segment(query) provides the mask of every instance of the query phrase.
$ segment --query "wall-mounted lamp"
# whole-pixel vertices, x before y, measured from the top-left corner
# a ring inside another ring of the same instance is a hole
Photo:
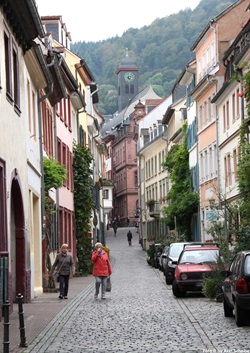
[[[211,208],[214,207],[215,203],[215,199],[213,197],[209,199],[209,203]]]

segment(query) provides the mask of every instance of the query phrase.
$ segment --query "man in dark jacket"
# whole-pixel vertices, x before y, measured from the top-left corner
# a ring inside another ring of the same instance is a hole
[[[133,235],[132,237],[132,232],[129,230],[128,234],[127,232],[127,237],[129,245],[130,247],[132,245],[132,241]]]

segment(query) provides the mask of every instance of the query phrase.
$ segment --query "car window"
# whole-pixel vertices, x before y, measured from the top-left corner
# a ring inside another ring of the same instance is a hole
[[[230,272],[235,273],[235,265],[237,260],[237,256],[235,256],[230,266]]]
[[[183,245],[175,245],[171,247],[170,246],[169,254],[170,256],[175,257],[179,257],[180,254],[183,249]]]
[[[183,252],[182,256],[180,260],[180,263],[213,263],[217,262],[219,255],[219,250],[215,250],[199,250],[189,251]]]
[[[240,269],[242,268],[241,263],[242,265],[242,257],[240,253],[236,258],[235,261],[234,271],[232,271],[236,274],[240,273]]]
[[[246,274],[250,274],[250,255],[249,255],[247,256],[246,256],[245,260],[244,273]]]

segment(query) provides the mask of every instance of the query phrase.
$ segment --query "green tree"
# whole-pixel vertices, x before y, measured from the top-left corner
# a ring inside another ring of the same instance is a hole
[[[189,167],[189,155],[186,144],[186,132],[182,143],[178,145],[176,144],[167,156],[163,164],[170,174],[171,188],[166,198],[169,205],[164,208],[164,212],[166,216],[166,222],[170,229],[174,229],[176,219],[176,226],[177,224],[178,233],[182,235],[187,240],[192,240],[191,223],[193,214],[198,212],[198,194],[193,191]],[[182,128],[186,131],[186,125]]]
[[[90,236],[91,226],[91,220],[93,208],[93,187],[92,170],[90,167],[93,157],[89,148],[81,144],[75,144],[73,150],[73,164],[74,186],[74,197],[75,219],[76,242],[76,246],[78,262],[78,269],[79,273],[88,274],[90,273],[92,267],[91,260],[92,245]]]
[[[250,120],[250,71],[248,71],[240,78],[243,83],[243,91],[241,95],[246,101],[246,116],[244,119],[240,128],[239,158],[237,169],[237,175],[240,194],[240,202],[241,226],[240,230],[238,234],[238,243],[235,250],[237,251],[249,249],[250,247],[250,180],[250,136],[249,132]],[[249,66],[242,62],[240,69],[244,68],[245,70],[249,70]]]
[[[43,160],[44,184],[45,209],[46,225],[45,235],[46,239],[46,266],[49,273],[51,269],[51,260],[50,256],[52,248],[51,235],[52,229],[53,215],[56,211],[55,209],[55,205],[54,201],[50,198],[50,192],[63,186],[63,181],[67,180],[67,171],[64,165],[62,165],[57,161],[53,158],[50,159],[46,157]],[[55,288],[55,282],[52,276],[49,279],[47,286],[50,288]],[[46,286],[44,283],[44,287]]]

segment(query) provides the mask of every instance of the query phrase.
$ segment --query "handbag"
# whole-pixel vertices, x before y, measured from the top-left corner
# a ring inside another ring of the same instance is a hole
[[[62,263],[58,271],[55,271],[53,274],[57,282],[59,282],[59,279],[60,271],[66,259],[66,256]]]
[[[111,292],[111,280],[109,275],[107,278],[106,288],[106,292]]]

